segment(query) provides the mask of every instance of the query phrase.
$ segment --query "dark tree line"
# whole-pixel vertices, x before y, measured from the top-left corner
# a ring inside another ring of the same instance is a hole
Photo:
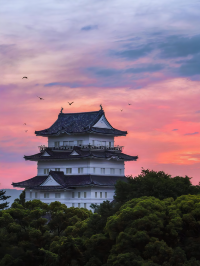
[[[24,193],[12,204],[11,208],[0,211],[0,266],[48,266],[155,266],[200,266],[200,187],[192,185],[188,177],[177,177],[173,178],[163,172],[156,172],[143,169],[141,175],[133,179],[129,177],[127,182],[117,182],[116,187],[115,198],[113,202],[106,201],[98,206],[93,204],[94,213],[83,208],[69,208],[59,202],[53,202],[49,205],[36,200],[25,202]]]

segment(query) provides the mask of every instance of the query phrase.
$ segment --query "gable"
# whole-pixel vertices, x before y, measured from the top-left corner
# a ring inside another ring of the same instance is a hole
[[[93,127],[102,128],[112,129],[112,128],[109,124],[107,120],[103,114],[101,117],[95,125],[93,125]]]
[[[44,156],[50,156],[46,151],[41,155]]]
[[[48,177],[40,186],[60,186],[60,184],[56,182],[52,176],[50,174]]]
[[[75,151],[74,151],[69,155],[80,155]]]

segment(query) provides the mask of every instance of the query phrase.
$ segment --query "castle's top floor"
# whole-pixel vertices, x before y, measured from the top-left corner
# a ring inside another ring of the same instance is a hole
[[[91,133],[104,135],[117,136],[126,136],[127,132],[128,131],[121,131],[117,129],[113,128],[106,118],[103,110],[102,108],[98,111],[91,112],[71,113],[63,113],[61,112],[58,116],[58,118],[52,126],[47,129],[46,129],[39,131],[34,131],[37,136],[51,137],[49,136],[58,136],[62,134],[67,134],[71,135],[76,134],[82,134]]]

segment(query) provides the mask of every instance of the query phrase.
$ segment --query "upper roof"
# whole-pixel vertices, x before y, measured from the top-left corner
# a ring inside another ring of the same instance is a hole
[[[124,176],[111,176],[89,175],[66,175],[65,176],[63,172],[54,171],[50,171],[48,176],[36,176],[30,179],[20,182],[11,184],[15,187],[18,187],[34,189],[42,190],[67,189],[72,189],[76,187],[89,186],[114,186],[118,180],[120,180],[126,182],[128,179]],[[58,184],[59,185],[47,186],[49,185],[43,186],[42,184],[50,177],[52,177]]]
[[[39,153],[32,155],[23,157],[27,160],[35,161],[58,160],[67,160],[85,158],[89,158],[110,159],[120,160],[127,161],[136,161],[138,158],[138,156],[132,156],[122,153],[121,152],[117,153],[113,151],[93,151],[89,149],[83,151],[78,147],[74,147],[73,151],[55,151],[50,148],[47,148],[43,151]]]
[[[75,113],[59,113],[58,118],[52,126],[46,129],[39,131],[35,131],[36,136],[54,136],[58,135],[62,133],[72,134],[87,133],[94,133],[111,135],[118,136],[126,136],[127,132],[128,131],[121,131],[114,128],[113,128],[107,120],[104,113],[103,109],[98,110],[100,111],[87,112]],[[100,123],[98,123],[100,119],[101,119],[104,126],[100,126]]]

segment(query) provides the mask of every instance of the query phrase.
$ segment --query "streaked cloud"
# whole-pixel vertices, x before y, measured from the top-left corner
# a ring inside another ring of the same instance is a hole
[[[174,129],[171,131],[177,131],[179,129]]]
[[[192,133],[187,133],[183,135],[195,135],[200,133],[198,132],[194,132]]]
[[[93,30],[98,29],[98,25],[89,25],[82,27],[81,30],[84,31],[89,31]]]

